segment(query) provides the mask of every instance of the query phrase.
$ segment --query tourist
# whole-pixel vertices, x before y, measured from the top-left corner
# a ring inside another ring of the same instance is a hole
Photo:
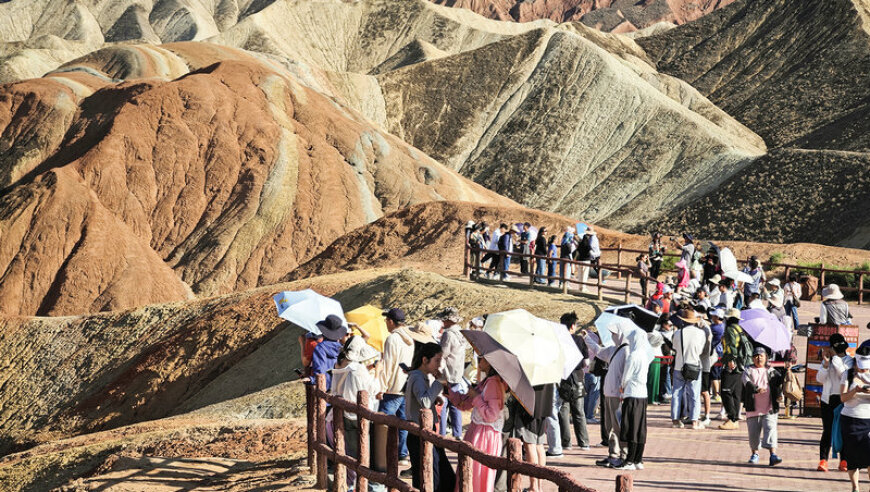
[[[590,271],[600,256],[600,250],[598,247],[598,240],[595,232],[590,225],[586,230],[577,247],[575,259],[584,263],[579,266],[578,271],[578,278],[580,282],[580,288],[581,292],[587,292],[587,284]],[[595,253],[597,249],[597,257]]]
[[[420,409],[430,409],[434,412],[436,404],[442,400],[443,385],[440,372],[442,353],[441,346],[435,342],[422,344],[413,361],[412,368],[408,376],[405,392],[405,398],[407,406],[407,421],[421,425]],[[440,492],[454,492],[456,477],[443,448],[433,446],[433,465],[432,469],[434,490]],[[422,489],[422,469],[421,442],[419,437],[413,434],[408,434],[407,443],[410,454],[413,488]]]
[[[345,344],[342,353],[341,360],[332,371],[333,383],[331,393],[353,403],[357,403],[357,396],[360,391],[366,391],[370,397],[365,404],[369,410],[375,411],[379,405],[376,396],[380,391],[380,384],[376,375],[380,353],[375,349],[367,344],[361,336],[351,336]],[[344,453],[353,458],[359,458],[359,428],[357,415],[352,412],[343,412],[343,423],[333,423],[333,425],[343,425],[345,433],[345,446]],[[346,476],[348,491],[354,491],[356,473],[349,467]],[[381,491],[386,489],[383,485],[370,482],[368,491]]]
[[[711,308],[712,304],[708,296],[708,291],[707,293],[706,287],[700,286],[695,289],[694,293],[693,304],[698,307],[703,308],[705,312]]]
[[[556,419],[555,423],[547,433],[548,441],[551,447],[548,456],[559,456],[564,449],[571,449],[571,429],[573,429],[578,447],[582,450],[588,450],[590,444],[586,426],[585,405],[585,368],[588,364],[589,352],[585,341],[581,335],[577,334],[577,315],[573,311],[562,315],[559,322],[567,328],[583,358],[568,378],[564,379],[560,384],[557,393],[557,403],[555,407]],[[552,449],[554,443],[559,444]],[[553,420],[547,420],[552,424]]]
[[[843,443],[842,452],[842,457],[845,461],[853,492],[859,492],[859,471],[866,468],[870,477],[870,347],[862,346],[856,351],[855,362],[854,366],[848,371],[846,379],[840,387],[843,405],[840,417],[840,429]]]
[[[721,377],[723,370],[723,366],[718,364],[723,354],[722,340],[724,336],[725,328],[725,311],[720,308],[712,308],[708,311],[710,319],[710,330],[712,335],[710,353],[712,365],[710,371],[710,385],[713,401],[721,401]],[[720,414],[720,419],[724,420],[726,415],[724,406]]]
[[[753,353],[753,365],[747,368],[743,374],[744,392],[743,403],[746,410],[746,416],[751,452],[749,464],[757,464],[759,460],[759,445],[770,452],[769,465],[774,466],[783,461],[776,453],[777,449],[777,423],[779,407],[779,399],[782,393],[783,380],[781,374],[773,368],[767,365],[768,358],[766,349],[758,346]]]
[[[648,254],[641,254],[636,259],[637,264],[636,271],[641,289],[642,300],[646,302],[648,295],[648,283],[650,279],[650,262]]]
[[[522,274],[529,274],[529,264],[527,255],[531,254],[531,247],[532,243],[531,238],[531,225],[529,222],[525,222],[522,227],[522,231],[519,232],[518,243],[518,248],[521,255],[519,256],[520,270]]]
[[[502,449],[502,434],[503,422],[502,413],[505,403],[505,394],[508,390],[506,383],[501,379],[495,370],[488,362],[485,357],[480,357],[479,362],[479,369],[483,376],[476,388],[471,388],[464,394],[456,392],[451,387],[448,398],[457,408],[464,410],[471,410],[471,422],[463,439],[484,453],[499,457]],[[472,490],[476,492],[493,492],[496,474],[495,470],[486,467],[476,461],[472,461]]]
[[[661,242],[662,235],[658,232],[654,232],[652,235],[652,239],[649,248],[650,272],[650,277],[656,282],[661,272],[661,266],[664,258],[665,248]]]
[[[648,398],[647,381],[650,365],[654,358],[652,348],[648,342],[647,335],[643,330],[635,328],[626,332],[624,338],[628,344],[620,388],[620,397],[622,401],[620,423],[620,441],[627,443],[624,462],[619,469],[624,470],[640,470],[644,469],[643,458],[647,432],[647,404]]]
[[[555,235],[551,235],[548,240],[547,245],[547,257],[551,258],[548,262],[547,277],[548,275],[547,285],[551,287],[555,280],[555,276],[558,254]]]
[[[489,239],[488,248],[489,252],[482,258],[481,263],[487,266],[486,278],[490,278],[500,267],[500,255],[497,253],[499,240],[503,229],[500,227],[505,225],[503,223],[499,228],[495,229]]]
[[[488,239],[485,234],[487,227],[485,222],[482,222],[475,227],[469,238],[469,245],[471,249],[470,255],[471,267],[471,276],[475,278],[479,277],[481,273],[481,250],[486,248],[488,243]]]
[[[726,278],[719,281],[716,290],[711,294],[710,301],[712,306],[722,308],[727,310],[734,307],[734,301],[735,293],[732,288],[732,280]]]
[[[596,465],[605,467],[618,468],[624,465],[627,455],[627,443],[621,440],[621,423],[619,415],[621,404],[621,394],[622,378],[628,351],[628,343],[621,330],[612,330],[612,336],[613,345],[599,350],[597,358],[608,363],[608,368],[602,384],[603,402],[602,418],[604,423],[604,430],[607,437],[608,456],[601,460],[596,461]]]
[[[679,260],[676,264],[678,271],[679,287],[685,287],[688,283],[690,276],[689,272],[692,264],[695,252],[694,238],[691,234],[685,233],[682,235],[683,241],[681,244],[676,238],[671,238],[671,241],[679,247],[681,251]]]
[[[406,403],[403,389],[407,379],[405,371],[401,367],[402,363],[407,366],[411,364],[414,352],[414,342],[404,324],[406,319],[404,311],[398,308],[392,308],[384,313],[387,328],[390,333],[385,340],[380,376],[380,380],[382,391],[378,411],[387,415],[393,415],[402,419],[406,419]],[[407,431],[399,430],[399,458],[403,465],[407,465],[409,455],[407,443]]]
[[[834,420],[834,411],[841,403],[840,389],[846,377],[848,371],[853,365],[853,359],[847,354],[848,344],[842,334],[834,333],[828,337],[829,346],[819,350],[821,363],[816,375],[816,380],[822,384],[822,391],[819,398],[822,422],[822,433],[819,445],[820,462],[817,468],[820,471],[829,471],[827,462],[832,444],[832,428]],[[845,471],[845,461],[841,461],[839,469]]]
[[[662,336],[661,355],[664,357],[674,357],[673,344],[673,336],[675,332],[675,326],[668,316],[665,315],[660,318],[658,330]],[[659,399],[664,402],[671,402],[673,391],[672,380],[673,366],[672,359],[666,363],[662,369],[664,373],[663,384],[660,385],[659,392]]]
[[[544,278],[546,270],[546,264],[547,260],[544,258],[548,256],[547,228],[542,226],[539,230],[536,238],[534,242],[534,254],[537,258],[535,260],[536,265],[535,272],[535,283],[539,284],[543,284],[547,283]]]
[[[786,320],[788,316],[784,306],[784,293],[780,286],[780,280],[775,278],[768,282],[767,296],[768,304],[767,310],[776,317],[782,323],[787,326],[791,323],[790,319]]]
[[[722,272],[717,253],[711,248],[705,256],[702,263],[702,277],[703,283],[709,290],[713,290],[721,279],[721,274]]]
[[[709,340],[704,330],[698,326],[700,320],[697,316],[695,311],[690,309],[682,309],[679,314],[679,319],[685,324],[673,335],[673,343],[675,354],[673,396],[671,402],[671,419],[675,428],[681,428],[685,425],[681,420],[682,412],[685,410],[693,429],[704,429],[699,421],[701,409],[701,355],[709,351]]]
[[[838,285],[833,283],[828,285],[823,289],[822,294],[823,302],[820,310],[819,323],[835,325],[851,324],[851,316],[848,304],[843,298],[844,297]]]
[[[324,340],[322,335],[310,332],[306,332],[300,335],[297,340],[300,347],[302,367],[303,366],[300,376],[304,378],[311,376],[311,366],[313,358],[313,353],[318,344]]]
[[[751,362],[752,352],[754,348],[739,323],[741,320],[741,310],[732,308],[725,311],[726,321],[725,333],[722,340],[723,350],[723,355],[731,355],[736,364],[739,371],[743,371]]]
[[[505,404],[509,415],[504,428],[509,431],[510,437],[517,438],[523,442],[524,453],[528,462],[542,466],[546,466],[546,455],[543,444],[546,438],[546,418],[552,411],[555,394],[555,384],[534,386],[535,394],[535,407],[531,415],[514,397],[509,398]],[[530,483],[529,492],[542,492],[542,485],[540,479],[529,477]]]
[[[499,258],[499,268],[500,280],[505,281],[509,280],[509,273],[514,241],[513,240],[513,235],[518,231],[515,226],[508,227],[508,224],[501,224],[500,228],[501,234],[498,242]]]
[[[799,282],[796,274],[793,273],[789,275],[787,283],[783,286],[784,298],[784,307],[787,314],[793,319],[793,328],[796,329],[799,325],[799,319],[797,310],[800,306],[800,299],[802,295],[802,288]]]
[[[726,414],[726,421],[717,427],[721,430],[735,430],[739,428],[740,407],[743,391],[743,383],[742,378],[743,372],[738,366],[733,354],[725,354],[722,358],[723,365],[721,381],[721,388],[720,392],[723,408]]]
[[[766,278],[765,274],[756,256],[751,256],[746,267],[744,267],[743,272],[752,277],[753,281],[744,283],[743,294],[746,299],[750,299],[753,294],[760,294],[761,288]]]
[[[344,324],[341,318],[335,315],[330,315],[315,324],[322,333],[323,339],[315,348],[312,355],[311,372],[313,381],[316,381],[316,377],[321,374],[324,374],[326,378],[326,389],[330,391],[332,376],[330,372],[334,367],[341,352],[348,333],[348,328]]]
[[[713,343],[713,336],[710,322],[707,319],[706,309],[701,306],[695,306],[694,311],[699,320],[697,326],[703,330],[706,338],[705,348],[700,357],[701,363],[701,389],[702,413],[700,421],[700,425],[707,427],[711,425],[710,415],[711,403],[711,371],[718,357],[714,358],[715,351]]]
[[[439,316],[443,326],[440,342],[442,348],[443,374],[451,390],[461,394],[467,390],[464,380],[466,352],[468,345],[465,338],[460,331],[462,319],[456,307],[447,307]],[[439,431],[441,435],[446,435],[449,421],[452,422],[451,431],[454,437],[461,438],[462,432],[462,415],[460,410],[449,401],[442,406]]]
[[[574,229],[567,227],[562,237],[560,245],[560,258],[568,260],[572,259],[575,248],[574,237]],[[562,287],[565,281],[572,276],[572,265],[565,262],[560,262],[560,287]]]

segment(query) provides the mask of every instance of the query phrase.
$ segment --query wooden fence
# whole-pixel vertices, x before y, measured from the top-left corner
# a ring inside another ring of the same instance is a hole
[[[519,257],[529,262],[528,273],[511,270],[506,272],[501,272],[501,260],[496,260],[500,268],[487,268],[482,265],[474,264],[490,253],[498,258],[503,252],[496,250],[472,248],[466,243],[464,259],[464,274],[467,278],[472,271],[500,274],[502,273],[529,278],[529,285],[534,286],[536,279],[541,279],[548,283],[558,281],[563,294],[573,291],[587,292],[585,287],[593,287],[599,301],[604,298],[604,291],[620,294],[624,303],[629,303],[632,296],[640,298],[641,303],[646,302],[641,294],[632,290],[631,285],[632,279],[639,280],[635,271],[618,265],[599,262],[580,261],[567,258],[552,258],[532,254],[514,253],[509,253],[512,263]],[[555,262],[557,276],[539,275],[534,273],[534,263],[538,260],[545,260],[545,265],[551,262]],[[574,275],[566,276],[567,268],[586,268],[595,269],[597,275],[589,277],[589,281],[583,282]],[[606,269],[612,274],[616,274],[618,279],[624,279],[624,286],[607,285],[604,281],[602,269]],[[575,289],[570,288],[572,284],[579,287]]]
[[[433,431],[433,413],[427,409],[421,409],[421,425],[369,410],[366,404],[369,398],[366,392],[360,392],[356,403],[328,394],[324,375],[318,375],[314,386],[306,385],[308,431],[308,464],[317,481],[316,489],[328,489],[327,461],[334,462],[333,487],[334,492],[347,492],[347,469],[353,470],[357,474],[355,491],[366,491],[369,481],[385,485],[390,492],[416,492],[415,488],[399,478],[398,449],[399,431],[404,430],[420,438],[422,463],[422,492],[433,492],[433,445],[454,452],[458,457],[457,475],[460,492],[470,492],[472,488],[471,463],[476,461],[487,467],[508,472],[508,491],[520,492],[522,475],[537,478],[556,484],[560,492],[595,492],[595,490],[582,485],[565,472],[555,468],[523,462],[521,441],[512,438],[508,440],[508,457],[490,456],[467,443],[451,437],[443,437]],[[343,425],[334,425],[334,450],[326,441],[326,418],[327,404],[332,406],[333,422],[342,423],[344,414],[351,413],[357,415],[359,438],[358,459],[345,454],[345,433]],[[387,425],[386,472],[380,472],[370,467],[370,423]],[[632,476],[619,474],[616,478],[616,492],[630,492],[632,488]]]

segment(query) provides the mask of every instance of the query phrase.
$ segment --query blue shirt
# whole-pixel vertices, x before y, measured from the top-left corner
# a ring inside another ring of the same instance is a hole
[[[322,374],[326,374],[326,388],[328,391],[331,387],[331,374],[329,371],[334,368],[338,357],[343,347],[338,341],[325,340],[316,346],[312,356],[311,371],[314,381],[317,375]]]
[[[724,336],[725,327],[725,323],[718,323],[711,326],[712,338],[711,343],[711,347],[715,348],[717,353],[721,358],[722,352],[721,341]]]

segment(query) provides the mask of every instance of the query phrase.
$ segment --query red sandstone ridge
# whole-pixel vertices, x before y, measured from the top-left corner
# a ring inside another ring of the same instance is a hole
[[[505,21],[527,22],[542,19],[548,19],[558,22],[581,21],[590,26],[606,31],[625,32],[643,28],[659,22],[670,22],[676,24],[682,24],[699,18],[731,3],[735,0],[532,0],[430,0],[435,3],[447,6],[468,9],[489,18]]]
[[[50,111],[16,111],[4,119],[5,129],[28,127],[10,140],[9,148],[18,148],[37,138],[47,142],[40,159],[0,161],[8,186],[0,198],[0,314],[63,315],[184,299],[192,292],[198,295],[218,294],[270,284],[345,233],[396,210],[424,201],[453,199],[505,204],[514,203],[469,181],[374,126],[354,112],[298,83],[290,73],[254,60],[240,62],[236,57],[171,80],[150,78],[113,83],[99,72],[52,75],[55,87],[45,79],[0,87],[0,99],[25,100],[32,108],[57,108],[60,98],[77,109],[53,117]],[[84,88],[86,79],[96,89],[63,92],[62,86]],[[58,139],[49,121],[66,128]]]

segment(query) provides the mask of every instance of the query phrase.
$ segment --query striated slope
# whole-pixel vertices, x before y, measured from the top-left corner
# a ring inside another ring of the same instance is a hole
[[[867,212],[870,199],[870,177],[866,174],[870,166],[870,154],[822,150],[777,149],[747,167],[743,172],[726,182],[717,190],[649,226],[674,231],[690,228],[707,237],[776,242],[813,242],[857,248],[870,249],[870,216]]]
[[[644,28],[659,22],[669,22],[680,24],[694,20],[733,2],[732,0],[604,0],[430,0],[435,3],[452,7],[468,9],[487,17],[499,20],[525,22],[541,19],[549,19],[557,22],[580,21],[589,26],[606,31],[623,32]]]
[[[521,304],[535,314],[553,318],[568,310],[576,310],[584,321],[596,315],[594,305],[575,298],[489,287],[408,270],[399,272],[354,272],[285,284],[205,300],[150,306],[136,310],[69,318],[0,318],[0,385],[5,389],[0,395],[0,453],[42,441],[159,418],[260,391],[296,378],[292,371],[298,362],[298,348],[292,343],[301,331],[277,317],[271,297],[275,292],[313,287],[326,295],[334,295],[347,310],[366,304],[404,307],[414,321],[454,304],[466,318]],[[243,401],[200,411],[205,416],[236,414]],[[252,366],[261,368],[256,377],[249,377]]]
[[[618,228],[637,224],[707,192],[766,150],[760,138],[715,107],[686,84],[656,73],[638,57],[643,55],[631,40],[609,37],[580,26],[565,26],[561,29],[539,29],[447,58],[416,64],[377,76],[384,93],[389,130],[464,175],[529,207],[552,211]]]
[[[743,0],[700,20],[663,33],[637,40],[662,71],[686,80],[730,114],[761,135],[772,146],[861,151],[870,150],[870,9],[868,0],[835,0],[820,2],[809,0],[779,0],[763,1]]]
[[[124,239],[150,248],[162,261],[176,272],[175,286],[188,285],[198,296],[223,293],[271,283],[341,235],[387,213],[419,202],[446,199],[508,204],[512,202],[470,182],[315,91],[301,86],[289,72],[257,61],[232,61],[211,65],[174,80],[140,79],[108,85],[79,101],[78,110],[60,142],[49,126],[38,129],[57,147],[46,159],[11,163],[7,176],[20,175],[23,167],[31,170],[4,194],[6,214],[0,218],[0,233],[4,238],[0,256],[0,312],[19,314],[73,314],[104,307],[119,308],[139,305],[149,291],[156,295],[146,302],[185,298],[180,289],[159,289],[167,280],[140,276],[142,294],[132,297],[105,288],[107,280],[87,275],[61,275],[84,227],[73,227],[88,207],[106,211],[127,233]],[[82,293],[57,305],[52,291]],[[30,223],[54,232],[48,236],[27,230]],[[87,270],[99,256],[89,255],[80,268]],[[57,201],[54,212],[43,206],[51,196]],[[105,242],[106,256],[115,255],[112,242]],[[51,81],[65,80],[66,73],[52,75]],[[170,51],[164,61],[180,58]],[[31,210],[30,216],[14,211]],[[100,78],[107,75],[91,68]]]

